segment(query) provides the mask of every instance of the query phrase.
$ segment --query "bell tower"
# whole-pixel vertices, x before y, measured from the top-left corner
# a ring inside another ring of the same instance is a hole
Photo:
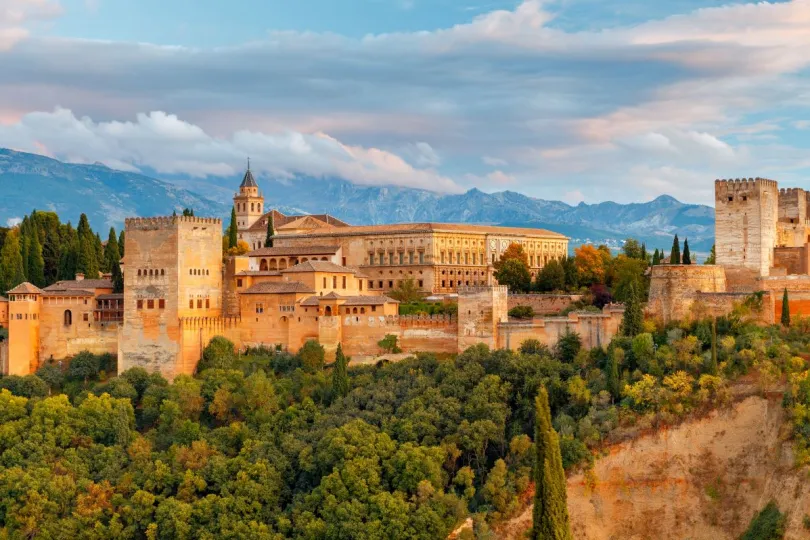
[[[236,211],[237,223],[237,229],[240,233],[249,229],[252,225],[262,217],[264,213],[263,207],[264,199],[260,192],[250,168],[250,162],[248,158],[248,165],[242,181],[239,188],[239,192],[234,196],[234,206]],[[242,237],[241,233],[238,237]]]

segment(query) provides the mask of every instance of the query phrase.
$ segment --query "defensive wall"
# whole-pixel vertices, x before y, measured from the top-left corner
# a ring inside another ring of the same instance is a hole
[[[551,315],[556,314],[567,308],[573,303],[582,299],[582,295],[574,294],[510,294],[508,297],[508,310],[518,306],[530,306],[536,315]]]
[[[726,281],[724,269],[720,266],[714,265],[656,265],[651,268],[651,280],[647,310],[649,314],[659,318],[664,322],[686,319],[691,315],[692,306],[699,293],[726,293]]]

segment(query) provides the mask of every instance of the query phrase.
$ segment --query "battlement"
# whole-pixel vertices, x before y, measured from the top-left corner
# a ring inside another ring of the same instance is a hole
[[[458,287],[458,295],[469,295],[485,293],[492,291],[493,292],[497,292],[508,293],[508,287],[503,285],[495,285],[491,286],[466,286]]]
[[[422,326],[447,326],[456,324],[457,320],[455,316],[443,314],[431,315],[403,315],[399,316],[393,315],[383,316],[353,315],[344,315],[341,322],[347,326],[368,326],[372,327],[385,326],[415,327]]]
[[[778,182],[774,180],[759,177],[755,178],[719,179],[715,180],[715,188],[716,192],[721,190],[728,191],[739,191],[755,189],[758,186],[773,188],[778,189]]]
[[[222,222],[220,218],[211,218],[191,216],[158,216],[154,217],[149,217],[127,218],[125,221],[125,228],[131,230],[153,230],[171,227],[180,223],[203,224],[217,225],[221,227]]]
[[[805,190],[801,188],[791,187],[793,188],[780,188],[779,191],[780,196],[789,196],[798,195],[801,193],[805,192]]]
[[[238,327],[241,323],[241,317],[237,316],[233,317],[226,317],[182,317],[179,319],[180,325],[183,330],[204,328],[209,329],[221,329]]]

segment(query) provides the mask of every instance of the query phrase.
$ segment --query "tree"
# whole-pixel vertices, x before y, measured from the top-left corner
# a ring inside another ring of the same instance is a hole
[[[384,338],[378,342],[378,346],[385,352],[393,354],[398,354],[402,352],[401,348],[398,345],[398,337],[393,334],[386,334]]]
[[[654,266],[660,264],[660,257],[659,250],[656,248],[653,255],[652,260],[652,266]]]
[[[422,293],[416,284],[416,281],[412,278],[406,278],[406,279],[399,281],[396,287],[388,292],[388,296],[402,303],[408,303],[417,302],[422,299]]]
[[[513,318],[520,319],[531,319],[535,316],[534,309],[529,305],[519,305],[512,308],[508,310],[508,316]]]
[[[332,374],[332,388],[334,395],[342,397],[348,394],[349,390],[349,381],[347,367],[349,360],[343,353],[341,344],[339,343],[337,348],[335,361]]]
[[[567,327],[565,332],[559,339],[556,346],[556,354],[561,362],[569,364],[573,362],[582,347],[581,337],[578,333],[570,331]]]
[[[640,243],[636,240],[632,238],[629,238],[625,240],[622,248],[622,252],[629,258],[638,259],[642,258],[642,247]]]
[[[629,297],[631,284],[636,284],[639,296],[646,296],[647,283],[647,279],[644,274],[647,267],[647,262],[640,259],[627,258],[624,254],[621,254],[612,261],[611,269],[612,295],[618,301],[625,302]]]
[[[691,256],[688,244],[688,237],[684,242],[684,246],[682,260],[682,264],[691,264]]]
[[[717,341],[716,324],[716,318],[712,317],[712,326],[711,349],[711,362],[710,371],[712,375],[717,375],[718,371]]]
[[[250,251],[250,247],[248,243],[244,240],[239,239],[235,247],[229,248],[226,253],[230,256],[238,256],[246,254]]]
[[[566,280],[565,270],[562,263],[555,259],[551,259],[538,273],[536,279],[536,289],[541,292],[550,292],[560,290],[565,290]]]
[[[124,293],[124,277],[119,264],[115,263],[112,268],[112,274],[111,278],[113,285],[113,293]]]
[[[315,340],[307,340],[298,352],[298,356],[302,366],[305,371],[312,373],[320,372],[323,368],[325,360],[325,352],[324,347]]]
[[[59,263],[58,279],[63,280],[70,280],[74,279],[78,269],[79,254],[78,251],[78,240],[74,233],[71,237],[66,247],[62,252]]]
[[[28,249],[27,272],[28,281],[39,287],[43,287],[46,285],[45,278],[45,272],[43,255],[42,251],[42,247],[40,243],[38,230],[35,222],[31,222],[30,226],[30,233],[28,241]]]
[[[184,208],[182,215],[184,217],[194,217],[194,210],[189,208]]]
[[[528,257],[522,245],[515,243],[510,243],[510,244],[500,257],[494,264],[496,270],[500,269],[506,262],[513,260],[517,260],[523,263],[528,269],[529,263]]]
[[[716,263],[716,251],[715,246],[713,243],[710,253],[709,257],[706,259],[704,264],[711,265],[717,264]]]
[[[114,267],[120,265],[120,251],[115,230],[112,226],[109,231],[107,243],[104,249],[104,264],[106,271],[113,273],[114,271]]]
[[[125,252],[125,230],[124,232],[123,228],[119,234],[118,241],[118,245],[120,252],[120,258],[123,259]]]
[[[791,322],[790,313],[788,293],[787,288],[785,288],[783,294],[781,314],[781,323],[785,328],[789,327]]]
[[[3,291],[7,291],[19,284],[25,281],[24,266],[19,239],[19,229],[12,229],[7,235],[0,253],[0,279],[3,285]]]
[[[531,276],[528,266],[521,260],[517,258],[511,258],[502,263],[499,268],[495,273],[495,277],[500,285],[506,285],[512,293],[516,293],[525,292],[529,290],[531,283]]]
[[[552,427],[548,393],[545,387],[541,387],[535,401],[535,492],[531,538],[539,540],[573,540],[571,531],[567,507],[566,481],[563,467],[558,435]]]
[[[590,286],[597,283],[604,283],[605,275],[605,265],[604,267],[605,258],[603,253],[591,244],[583,245],[575,249],[575,262],[579,279],[580,285]]]
[[[273,247],[273,238],[275,234],[274,227],[274,223],[273,212],[268,213],[267,229],[266,236],[264,244],[264,247]]]
[[[236,361],[237,357],[234,343],[222,336],[215,336],[203,350],[202,358],[197,366],[197,372],[200,373],[208,369],[232,369]]]
[[[680,264],[681,260],[680,251],[680,244],[677,233],[673,239],[673,243],[670,255],[670,264]]]
[[[637,290],[637,284],[633,281],[630,285],[629,295],[625,303],[625,309],[622,321],[622,334],[629,337],[633,337],[642,332],[643,320],[643,313]]]
[[[607,389],[615,401],[621,398],[621,381],[619,367],[619,356],[624,357],[624,350],[620,347],[616,347],[609,356],[607,374]]]
[[[575,259],[567,256],[561,262],[565,275],[565,286],[566,290],[576,290],[579,286],[579,277]]]
[[[86,279],[97,279],[99,272],[97,256],[92,233],[84,238],[79,237],[79,245],[77,271],[83,273]]]
[[[236,213],[235,206],[232,209],[230,224],[228,230],[228,248],[234,248],[237,246],[238,238],[238,234]]]
[[[649,262],[647,249],[646,248],[646,243],[642,243],[641,248],[640,259],[647,263]]]

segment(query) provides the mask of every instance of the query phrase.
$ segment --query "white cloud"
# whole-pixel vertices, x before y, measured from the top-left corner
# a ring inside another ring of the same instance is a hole
[[[487,165],[494,167],[503,167],[509,164],[506,160],[500,158],[489,156],[482,157],[482,162]]]
[[[27,24],[34,20],[48,19],[61,14],[61,7],[57,1],[49,0],[0,0],[0,52],[7,50],[29,35]]]
[[[88,117],[77,118],[69,109],[58,108],[52,112],[38,112],[26,114],[16,123],[0,126],[0,145],[45,154],[72,162],[89,163],[99,161],[113,168],[134,171],[145,166],[165,174],[184,174],[201,177],[211,175],[217,176],[238,174],[245,156],[250,156],[253,169],[282,178],[298,174],[322,177],[337,176],[359,184],[385,184],[413,187],[436,191],[457,192],[460,188],[450,179],[429,168],[413,167],[398,155],[376,148],[345,144],[323,133],[302,133],[289,131],[273,133],[239,131],[226,138],[213,137],[197,126],[161,111],[138,114],[135,121],[119,121],[97,122]],[[429,145],[417,144],[416,148],[430,156],[432,151]]]
[[[6,227],[14,227],[18,225],[23,221],[20,217],[11,217],[13,218],[8,218],[6,221]]]

